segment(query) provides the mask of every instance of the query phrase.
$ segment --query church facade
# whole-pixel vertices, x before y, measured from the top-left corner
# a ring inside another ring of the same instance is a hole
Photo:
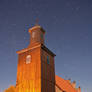
[[[80,88],[76,89],[70,82],[61,78],[57,76],[55,76],[55,62],[54,60],[55,54],[45,46],[44,39],[45,41],[45,31],[41,26],[37,25],[29,29],[30,38],[30,42],[27,48],[23,49],[19,51],[17,51],[18,57],[17,75],[16,86],[16,92],[81,92],[81,89]]]
[[[51,51],[44,45],[45,33],[44,29],[39,26],[35,26],[29,29],[30,37],[30,42],[29,46],[25,49],[18,51],[17,50],[18,56],[18,62],[17,75],[16,88],[17,92],[55,92],[55,75],[54,60],[55,54]]]

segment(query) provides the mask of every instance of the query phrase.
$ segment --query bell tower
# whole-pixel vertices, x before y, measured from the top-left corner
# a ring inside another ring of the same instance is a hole
[[[30,42],[29,47],[30,47],[36,44],[44,44],[44,42],[45,32],[43,28],[38,25],[35,26],[29,29],[30,37]]]
[[[37,25],[29,29],[30,38],[30,42],[28,47],[19,51],[17,51],[18,57],[17,75],[16,86],[16,92],[55,92],[55,67],[54,60],[55,54],[51,51],[44,45],[45,33],[44,29],[40,26]]]

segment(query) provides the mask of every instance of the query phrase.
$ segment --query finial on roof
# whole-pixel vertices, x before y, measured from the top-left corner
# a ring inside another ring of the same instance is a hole
[[[73,81],[72,84],[73,87],[76,88],[76,81]]]
[[[71,78],[67,79],[71,81]]]
[[[73,81],[73,83],[76,83],[76,81]]]
[[[79,86],[77,90],[77,92],[81,92],[81,87]]]
[[[38,24],[39,20],[39,19],[37,17],[35,25],[40,25]]]
[[[69,77],[68,82],[71,83],[71,78],[70,79]]]

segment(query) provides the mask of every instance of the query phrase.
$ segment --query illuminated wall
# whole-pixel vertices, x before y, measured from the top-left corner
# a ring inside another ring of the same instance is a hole
[[[18,55],[18,60],[17,75],[16,88],[16,92],[55,92],[55,75],[54,62],[54,58],[55,54],[48,49],[44,44],[44,39],[45,31],[39,26],[35,26],[30,29],[29,28],[30,38],[30,43],[28,47],[19,51],[17,51]]]

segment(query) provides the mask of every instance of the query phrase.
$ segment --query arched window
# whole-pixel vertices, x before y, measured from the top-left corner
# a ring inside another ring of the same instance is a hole
[[[32,38],[36,37],[35,36],[35,32],[32,32]]]
[[[26,60],[26,64],[29,64],[31,61],[31,55],[27,55]]]

